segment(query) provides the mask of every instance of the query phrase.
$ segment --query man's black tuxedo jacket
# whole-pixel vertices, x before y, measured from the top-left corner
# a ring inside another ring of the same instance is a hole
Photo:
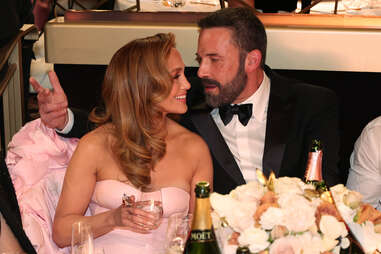
[[[338,130],[338,108],[336,96],[333,92],[327,89],[306,84],[277,75],[270,68],[266,67],[265,72],[271,81],[263,159],[263,170],[267,176],[270,171],[274,171],[277,177],[286,176],[303,178],[306,166],[310,146],[313,139],[320,139],[324,147],[323,159],[323,177],[329,186],[336,184],[340,180],[337,166],[338,162],[339,139]],[[182,124],[202,137],[208,145],[213,159],[214,175],[214,191],[221,193],[226,193],[238,186],[245,183],[241,171],[208,110],[201,110],[197,112],[191,112],[182,119]]]
[[[277,177],[284,176],[291,176],[303,178],[312,139],[319,139],[323,144],[324,153],[323,158],[323,176],[328,185],[331,186],[339,182],[338,163],[339,138],[338,129],[338,108],[336,96],[333,92],[327,89],[303,83],[285,78],[274,73],[270,68],[266,66],[265,71],[271,81],[270,94],[267,116],[267,121],[263,161],[263,168],[266,174],[273,170]],[[238,166],[219,130],[210,115],[210,109],[201,110],[188,112],[181,121],[182,125],[201,136],[208,145],[213,159],[214,175],[214,191],[221,193],[226,193],[245,182]],[[86,114],[75,112],[75,120],[72,132],[68,136],[81,137],[88,129],[89,125],[86,119]]]
[[[23,228],[17,200],[11,179],[7,168],[4,159],[0,157],[1,162],[0,169],[0,211],[8,225],[24,251],[29,254],[34,254],[36,252],[24,231]]]

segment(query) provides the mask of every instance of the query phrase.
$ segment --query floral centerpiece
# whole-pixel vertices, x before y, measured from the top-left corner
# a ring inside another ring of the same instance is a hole
[[[317,254],[340,253],[340,250],[347,249],[350,244],[348,237],[348,229],[350,229],[353,235],[361,245],[365,253],[378,253],[381,249],[381,212],[367,204],[362,202],[362,196],[357,192],[349,190],[342,184],[334,186],[328,191],[319,191],[316,185],[312,183],[306,184],[298,178],[283,177],[279,178],[272,177],[268,180],[261,180],[241,185],[226,195],[211,193],[210,200],[213,210],[212,215],[213,223],[221,249],[224,254],[234,254],[239,246],[248,246],[251,253],[290,254]]]
[[[313,184],[306,184],[298,178],[283,177],[278,179],[273,178],[270,183],[250,182],[235,189],[226,195],[212,193],[210,199],[213,210],[212,215],[213,223],[219,243],[223,253],[228,254],[234,254],[238,246],[248,246],[251,253],[268,253],[272,254],[279,253],[287,254],[296,253],[310,254],[331,253],[339,253],[341,249],[348,248],[350,243],[347,237],[348,233],[346,226],[343,220],[329,196],[322,195],[318,192]]]

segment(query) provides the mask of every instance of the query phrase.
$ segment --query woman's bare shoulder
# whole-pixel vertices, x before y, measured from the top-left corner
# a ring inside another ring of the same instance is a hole
[[[110,144],[110,143],[113,138],[111,134],[110,129],[106,126],[101,126],[91,131],[82,137],[79,142],[78,147],[79,147],[83,150],[84,149],[90,151],[96,152],[101,150],[102,151],[107,148]]]
[[[175,124],[174,129],[176,130],[175,133],[176,143],[178,143],[189,151],[193,153],[201,154],[206,152],[209,153],[209,149],[207,144],[206,143],[199,135],[195,133],[190,131],[176,122],[174,122]]]

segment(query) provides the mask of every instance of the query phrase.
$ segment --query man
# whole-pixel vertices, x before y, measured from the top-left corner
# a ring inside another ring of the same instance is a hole
[[[368,123],[357,140],[354,146],[354,149],[350,158],[350,168],[346,186],[352,190],[360,192],[363,196],[363,201],[370,204],[381,211],[381,148],[380,144],[381,138],[381,115]]]
[[[198,75],[201,79],[207,102],[213,109],[212,111],[204,110],[190,113],[181,121],[186,127],[202,136],[208,144],[213,158],[214,168],[214,190],[220,193],[227,193],[237,186],[251,180],[256,180],[256,167],[267,175],[273,170],[277,176],[288,176],[303,177],[310,145],[313,139],[319,139],[324,145],[323,168],[323,177],[329,185],[334,185],[339,181],[337,165],[338,159],[338,113],[336,97],[333,92],[326,89],[305,84],[279,76],[264,64],[267,44],[266,34],[263,25],[250,9],[242,8],[227,8],[216,12],[199,21],[200,33],[198,42],[197,59],[200,64]],[[54,122],[58,118],[50,117],[53,112],[61,119],[60,123],[66,123],[66,97],[55,104],[40,103],[41,116],[51,119],[45,123]],[[39,93],[39,101],[48,101],[53,92],[47,90]],[[247,104],[240,107],[229,108],[231,104]],[[77,132],[84,129],[75,124],[73,129]],[[243,107],[249,115],[239,111]],[[64,124],[58,126],[63,129]]]
[[[193,113],[183,120],[185,126],[201,135],[209,145],[214,161],[214,188],[217,192],[226,193],[246,181],[256,179],[255,169],[259,168],[267,175],[273,170],[277,176],[288,176],[303,177],[307,161],[308,153],[312,139],[319,139],[324,145],[323,168],[323,176],[329,186],[338,183],[338,114],[336,98],[331,91],[281,77],[264,64],[266,53],[267,41],[264,26],[249,9],[237,8],[230,8],[213,13],[199,22],[200,31],[197,54],[200,65],[198,72],[205,90],[207,104],[214,108],[210,114],[205,112]],[[230,104],[238,104],[251,114],[246,116],[236,107],[230,108]]]

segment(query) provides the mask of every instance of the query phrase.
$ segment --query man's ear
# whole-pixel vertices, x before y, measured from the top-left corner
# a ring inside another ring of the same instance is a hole
[[[246,72],[251,72],[255,70],[261,66],[262,55],[260,51],[258,49],[254,49],[247,54],[245,64],[245,68]]]

